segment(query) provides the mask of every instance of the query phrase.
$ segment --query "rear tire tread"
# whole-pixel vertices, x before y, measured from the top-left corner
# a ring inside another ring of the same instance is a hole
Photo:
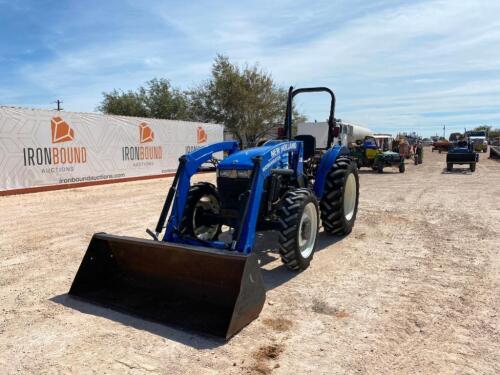
[[[321,218],[324,229],[327,233],[335,235],[345,235],[350,233],[356,218],[359,196],[359,184],[357,167],[349,158],[343,157],[339,157],[330,170],[327,175],[322,199],[320,203]],[[356,184],[356,201],[353,215],[350,221],[346,221],[343,208],[343,192],[346,179],[349,173],[354,173]]]

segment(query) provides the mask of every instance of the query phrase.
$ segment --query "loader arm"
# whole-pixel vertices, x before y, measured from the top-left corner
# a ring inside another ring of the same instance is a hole
[[[238,153],[238,167],[252,170],[251,183],[249,189],[249,195],[240,224],[233,235],[230,249],[247,254],[252,252],[261,201],[264,191],[264,181],[272,172],[274,168],[283,168],[292,169],[295,175],[302,175],[302,164],[303,146],[301,141],[269,141],[264,147],[245,150]],[[187,154],[180,158],[180,163],[174,183],[167,197],[158,226],[160,226],[164,213],[168,213],[170,204],[172,201],[172,208],[163,239],[164,242],[184,243],[194,245],[208,246],[214,248],[227,249],[228,247],[225,243],[217,241],[207,241],[203,243],[195,239],[178,236],[180,229],[190,184],[190,177],[196,173],[200,165],[211,158],[212,154],[221,151],[229,151],[231,155],[237,148],[234,142],[223,142],[216,144],[210,145]]]
[[[239,150],[237,142],[233,141],[226,141],[208,145],[186,154],[179,158],[179,166],[173,183],[170,189],[163,207],[156,229],[157,235],[161,233],[173,199],[173,205],[170,217],[168,221],[163,239],[163,241],[173,241],[174,232],[179,229],[185,206],[190,185],[190,180],[193,175],[196,174],[202,164],[210,160],[215,153],[227,151],[230,155]]]

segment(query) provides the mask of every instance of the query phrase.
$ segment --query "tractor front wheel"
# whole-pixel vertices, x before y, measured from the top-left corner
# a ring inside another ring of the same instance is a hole
[[[220,214],[220,199],[217,190],[214,185],[204,182],[193,184],[189,189],[181,223],[180,234],[189,236],[199,240],[208,241],[215,240],[221,231],[221,224],[216,223],[209,217]]]
[[[305,270],[309,265],[313,257],[317,241],[317,236],[319,229],[318,203],[313,193],[307,189],[297,189],[288,192],[283,199],[281,208],[278,213],[279,215],[280,233],[279,238],[279,250],[282,261],[287,268],[294,270]]]
[[[351,232],[356,219],[359,196],[359,184],[358,171],[355,164],[349,158],[339,157],[330,170],[327,175],[322,199],[320,203],[322,222],[325,232],[338,235],[345,235]]]

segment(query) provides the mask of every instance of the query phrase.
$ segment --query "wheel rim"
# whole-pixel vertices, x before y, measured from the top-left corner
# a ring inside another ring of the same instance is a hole
[[[304,208],[300,222],[299,227],[298,239],[300,252],[303,258],[308,258],[311,254],[313,252],[317,234],[318,222],[318,218],[316,205],[312,202],[309,202]]]
[[[347,178],[344,190],[343,204],[344,214],[346,220],[351,220],[354,214],[356,201],[356,181],[353,173],[350,173]]]
[[[218,199],[212,195],[203,195],[200,199],[196,204],[193,211],[192,222],[192,226],[195,237],[201,240],[212,240],[217,233],[219,229],[219,224],[208,225],[204,225],[198,222],[201,215],[203,211],[208,212],[215,214],[220,214],[220,207]]]

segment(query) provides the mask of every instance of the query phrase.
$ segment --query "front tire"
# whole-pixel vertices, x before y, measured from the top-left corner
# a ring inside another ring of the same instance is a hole
[[[470,166],[470,171],[473,172],[476,170],[476,165],[475,163],[471,163]]]
[[[279,223],[280,227],[279,244],[279,250],[282,261],[287,268],[293,270],[304,270],[309,266],[314,254],[317,242],[317,236],[319,229],[318,203],[313,193],[307,189],[298,189],[287,192],[283,199],[282,205],[279,211]]]
[[[216,215],[220,213],[220,199],[216,187],[210,183],[202,182],[194,184],[190,187],[187,198],[180,229],[180,234],[189,236],[198,240],[207,241],[216,240],[221,231],[221,224],[211,223],[202,215],[205,213]]]
[[[351,232],[356,219],[359,197],[359,182],[358,171],[355,164],[349,158],[339,157],[330,170],[327,175],[322,199],[320,204],[322,224],[326,233],[338,235],[345,235]]]
[[[447,171],[450,172],[453,170],[453,164],[451,163],[447,163]]]

